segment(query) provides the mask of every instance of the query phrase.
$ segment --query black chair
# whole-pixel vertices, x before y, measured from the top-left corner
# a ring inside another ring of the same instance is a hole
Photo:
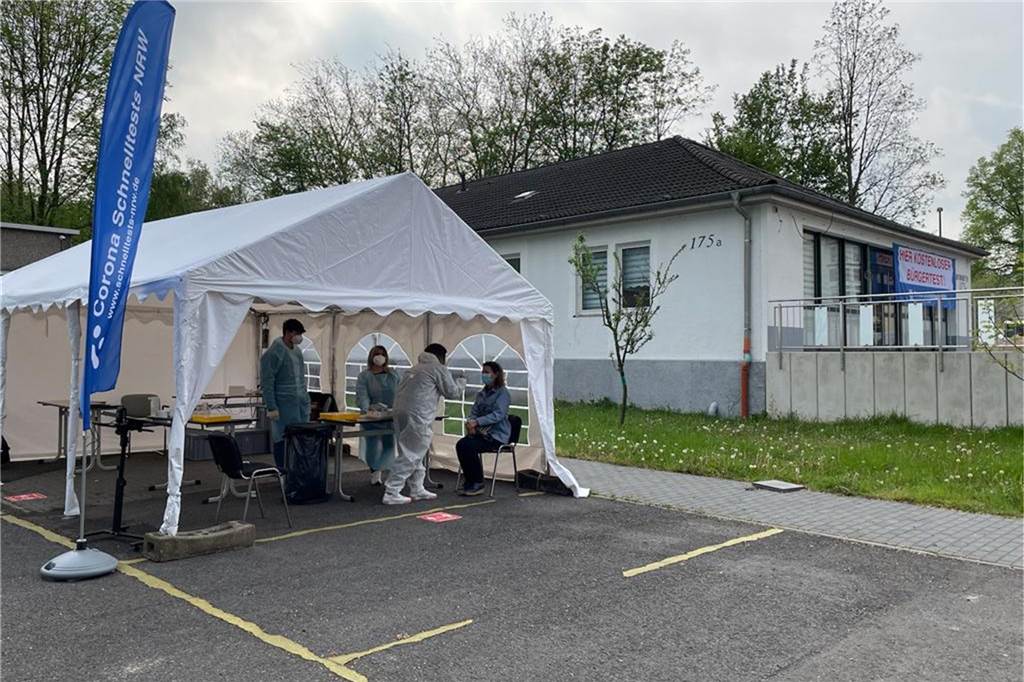
[[[509,443],[501,445],[494,450],[485,451],[495,453],[495,460],[492,472],[492,482],[490,496],[493,498],[496,484],[496,473],[499,457],[505,453],[511,454],[513,465],[513,480],[517,493],[519,489],[518,482],[518,470],[516,456],[516,446],[521,434],[522,424],[522,420],[519,416],[513,415],[509,415],[510,429],[510,439]],[[458,490],[462,475],[461,463],[458,470],[456,486]]]
[[[333,394],[329,393],[310,391],[309,393],[311,409],[310,421],[317,421],[321,412],[333,412],[338,411],[338,406]]]
[[[229,494],[229,480],[241,480],[248,481],[245,504],[242,521],[246,520],[249,503],[254,486],[261,516],[265,518],[265,513],[259,489],[258,479],[276,477],[280,486],[287,519],[289,527],[292,527],[282,473],[273,465],[246,461],[242,457],[235,439],[227,433],[212,431],[207,436],[216,465],[223,475],[220,498],[215,517],[218,521],[223,498]]]

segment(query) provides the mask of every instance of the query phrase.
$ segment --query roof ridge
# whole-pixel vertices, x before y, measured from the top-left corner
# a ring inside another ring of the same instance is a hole
[[[768,184],[776,184],[783,179],[759,168],[735,158],[718,150],[713,149],[694,140],[680,136],[674,136],[673,139],[685,150],[710,169],[731,180],[745,186],[758,186]],[[750,175],[744,175],[729,167],[717,157],[724,157],[735,164],[743,166],[754,172]],[[759,181],[751,182],[751,175],[756,176]]]

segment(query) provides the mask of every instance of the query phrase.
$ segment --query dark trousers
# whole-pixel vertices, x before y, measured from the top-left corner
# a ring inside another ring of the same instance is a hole
[[[273,455],[276,467],[283,472],[285,468],[285,463],[286,441],[282,440],[273,443]]]
[[[461,438],[456,445],[457,455],[466,480],[466,485],[483,483],[484,479],[483,465],[480,453],[487,452],[496,452],[501,444],[488,436],[476,434]]]

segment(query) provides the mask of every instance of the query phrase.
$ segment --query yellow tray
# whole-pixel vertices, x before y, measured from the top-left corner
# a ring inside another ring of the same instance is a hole
[[[358,412],[321,412],[319,416],[322,421],[344,422],[351,423],[357,422],[362,415]]]
[[[223,423],[231,420],[231,416],[227,414],[204,414],[194,413],[191,418],[192,423],[207,424]]]

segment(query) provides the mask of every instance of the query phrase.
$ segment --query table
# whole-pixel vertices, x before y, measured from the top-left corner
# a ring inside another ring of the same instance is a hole
[[[322,415],[320,421],[331,425],[335,428],[336,443],[335,448],[335,482],[334,486],[342,500],[352,502],[356,501],[354,497],[345,493],[342,486],[343,454],[343,440],[347,438],[395,435],[392,416],[371,417],[365,414],[354,421],[349,421],[338,418],[325,417]],[[392,429],[372,429],[359,428],[359,426],[371,423],[386,423],[392,423]],[[346,427],[354,427],[354,430],[346,432]]]
[[[110,471],[117,469],[116,465],[108,467],[103,465],[101,459],[102,435],[98,424],[103,413],[112,410],[118,406],[102,401],[92,401],[90,405],[91,415],[91,425],[90,432],[92,436],[90,444],[91,448],[91,459],[85,464],[86,470],[90,470],[94,465],[98,465],[101,470]],[[68,440],[67,430],[70,404],[69,400],[45,400],[36,402],[41,406],[58,408],[57,454],[53,461],[57,461],[62,457],[67,458]],[[81,453],[84,463],[86,458],[86,453]]]

